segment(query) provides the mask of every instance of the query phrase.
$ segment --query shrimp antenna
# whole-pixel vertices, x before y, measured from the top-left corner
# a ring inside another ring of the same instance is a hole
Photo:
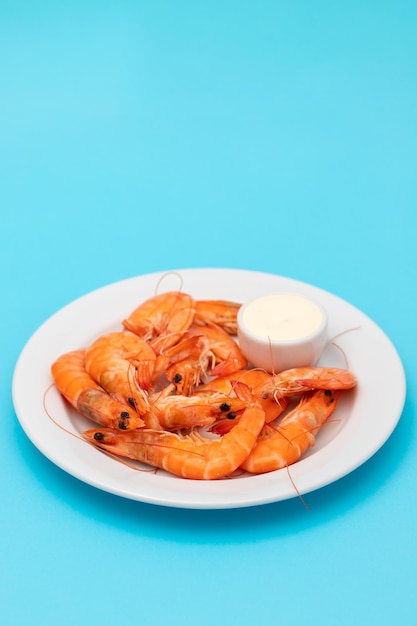
[[[48,418],[59,428],[67,434],[72,436],[85,444],[93,447],[114,460],[136,471],[148,473],[157,473],[157,468],[143,469],[138,467],[132,463],[111,452],[98,447],[98,446],[89,441],[84,437],[67,429],[54,418],[47,407],[47,396],[52,388],[56,388],[54,384],[51,384],[46,390],[43,396],[43,407]]]
[[[268,335],[267,339],[268,339],[269,344],[269,348],[271,367],[271,372],[272,376],[275,376],[276,374],[275,370],[273,357],[272,350],[272,344],[270,336]]]
[[[66,433],[72,436],[81,441],[85,441],[85,439],[78,434],[75,433],[66,428],[55,419],[52,415],[47,407],[47,396],[52,388],[56,388],[55,384],[51,384],[45,391],[43,397],[43,407],[45,412],[48,417],[55,425]]]
[[[155,289],[155,295],[158,295],[159,289],[164,279],[171,275],[171,276],[175,276],[179,279],[180,283],[180,288],[176,291],[182,292],[183,288],[183,278],[179,272],[174,271],[171,271],[164,273],[157,282]]]
[[[348,361],[347,356],[343,349],[335,342],[335,340],[344,335],[351,332],[356,331],[360,329],[360,325],[340,332],[332,337],[327,343],[324,348],[323,352],[331,345],[332,345],[338,349],[342,354],[345,362],[346,368],[348,368]]]
[[[308,512],[311,512],[311,508],[303,497],[301,493],[297,487],[293,478],[290,471],[290,468],[287,464],[286,468],[289,479],[296,493],[298,498]]]

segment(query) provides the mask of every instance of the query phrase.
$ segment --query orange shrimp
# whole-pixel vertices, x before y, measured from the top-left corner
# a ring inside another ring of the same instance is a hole
[[[59,392],[74,408],[80,414],[99,424],[116,429],[125,430],[135,429],[144,426],[144,422],[131,408],[113,398],[98,385],[88,374],[84,366],[85,351],[80,349],[62,355],[51,365],[51,371],[54,382]]]
[[[264,473],[284,468],[298,461],[308,448],[315,444],[315,436],[336,408],[339,392],[328,390],[313,391],[309,397],[304,396],[300,401],[297,407],[287,414],[276,427],[269,425],[265,426],[256,444],[246,460],[242,463],[241,468],[252,473]]]
[[[274,420],[283,413],[289,403],[289,399],[285,397],[281,397],[279,401],[270,394],[261,394],[260,389],[270,377],[270,374],[262,370],[254,369],[248,370],[239,370],[228,376],[218,377],[199,387],[193,394],[201,397],[206,394],[217,393],[221,393],[226,397],[235,397],[235,382],[243,383],[249,387],[253,395],[259,402],[265,412],[265,422],[268,423]],[[229,413],[224,417],[220,418],[209,431],[219,434],[224,434],[230,430],[233,426],[231,420],[235,417]]]
[[[283,396],[287,396],[296,395],[313,389],[330,390],[347,390],[353,388],[357,383],[356,376],[348,370],[336,368],[314,367],[301,367],[283,371],[278,374],[271,375],[259,389],[264,395],[270,394],[279,400]]]
[[[165,349],[175,344],[193,321],[195,313],[195,300],[189,295],[179,291],[171,291],[152,297],[141,304],[122,322],[124,327],[149,342],[152,347],[158,354]]]
[[[248,365],[248,361],[242,353],[238,344],[228,333],[219,327],[211,327],[207,326],[201,327],[196,325],[192,325],[187,332],[188,335],[200,336],[206,340],[206,347],[207,355],[213,360],[214,366],[210,368],[210,376],[226,376],[246,367]]]
[[[230,374],[246,366],[247,362],[238,345],[230,335],[220,328],[207,326],[203,327],[192,324],[179,342],[158,356],[156,371],[164,371],[169,381],[174,382],[179,393],[187,395],[193,393],[194,389],[210,375],[214,376]]]
[[[208,439],[193,431],[187,435],[183,435],[150,429],[140,429],[126,433],[121,433],[113,429],[91,429],[83,432],[86,439],[103,450],[148,464],[184,478],[198,480],[213,480],[222,478],[234,472],[246,459],[256,442],[264,423],[264,410],[257,404],[249,404],[245,410],[239,422],[229,433],[218,439]]]
[[[183,338],[179,340],[176,344],[159,354],[156,361],[155,372],[155,377],[165,375],[166,379],[174,384],[176,393],[186,395],[190,395],[194,389],[201,381],[202,377],[206,375],[210,364],[210,358],[206,340],[202,337],[196,336],[190,336],[186,334]]]
[[[242,411],[246,406],[246,402],[236,397],[228,398],[221,394],[212,394],[204,397],[175,395],[157,395],[151,397],[149,410],[141,416],[147,428],[171,431],[211,425],[222,416],[234,416],[238,411]]]
[[[233,335],[237,335],[237,313],[242,304],[223,300],[197,300],[194,320],[194,324],[201,325],[212,325],[220,327],[229,334]]]
[[[146,391],[149,387],[151,382],[156,359],[156,354],[148,343],[143,339],[128,331],[122,331],[109,333],[100,337],[87,348],[85,354],[85,367],[90,376],[102,387],[116,398],[128,404],[141,414],[147,411],[149,407]]]

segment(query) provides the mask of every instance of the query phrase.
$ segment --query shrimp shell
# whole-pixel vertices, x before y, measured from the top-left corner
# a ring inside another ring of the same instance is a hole
[[[286,415],[275,428],[268,424],[263,430],[256,444],[246,460],[242,463],[241,468],[249,472],[259,474],[284,468],[298,461],[308,448],[315,444],[315,436],[336,408],[339,392],[318,390],[312,393],[310,397],[303,397],[296,408]]]
[[[195,313],[195,300],[189,295],[179,291],[171,291],[152,297],[141,304],[122,322],[124,327],[149,342],[155,351],[159,353],[175,344],[192,323]]]
[[[196,309],[194,321],[194,324],[199,325],[212,325],[220,327],[229,334],[233,335],[237,335],[237,314],[242,304],[224,300],[196,300]]]
[[[237,469],[249,455],[264,424],[264,411],[258,404],[251,404],[245,409],[239,422],[230,432],[218,439],[206,439],[195,432],[184,436],[174,433],[149,429],[141,429],[126,433],[121,433],[111,429],[91,429],[83,433],[86,439],[98,447],[114,454],[140,461],[184,478],[198,480],[215,480],[227,476]]]
[[[356,376],[348,370],[337,368],[315,367],[301,367],[282,371],[278,374],[272,374],[265,384],[260,386],[259,390],[265,394],[270,394],[277,398],[284,396],[290,396],[305,392],[313,389],[330,390],[349,390],[356,386],[357,382]]]
[[[148,410],[148,400],[145,392],[150,386],[156,359],[156,354],[146,341],[129,331],[120,331],[102,335],[87,348],[85,354],[85,367],[91,377],[110,394],[133,407],[141,414]]]
[[[95,422],[104,426],[126,430],[139,428],[144,426],[143,420],[127,405],[113,398],[92,379],[85,369],[84,364],[85,350],[81,349],[62,354],[51,366],[51,371],[54,382],[58,390],[62,395],[74,408],[80,414]]]

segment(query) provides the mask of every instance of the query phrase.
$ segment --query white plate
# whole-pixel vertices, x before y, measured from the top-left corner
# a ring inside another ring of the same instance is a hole
[[[154,294],[158,282],[166,273],[154,273],[118,282],[97,290],[74,301],[56,313],[35,332],[22,351],[15,369],[13,381],[13,401],[20,424],[33,444],[56,465],[81,480],[102,490],[138,501],[183,508],[231,508],[258,505],[296,497],[297,493],[286,469],[262,475],[250,475],[217,481],[197,481],[178,478],[161,471],[155,473],[136,471],[110,458],[96,449],[59,428],[49,417],[44,407],[44,395],[51,384],[50,365],[62,353],[87,346],[101,334],[122,328],[120,323],[141,302]],[[343,395],[331,420],[319,433],[316,444],[302,460],[290,467],[291,478],[300,494],[305,494],[329,484],[354,470],[372,456],[390,436],[400,417],[405,399],[405,377],[401,361],[390,340],[374,322],[352,305],[325,291],[304,283],[272,274],[232,269],[185,269],[167,273],[158,291],[177,289],[181,286],[178,275],[182,277],[182,289],[197,299],[212,298],[243,301],[274,291],[297,291],[320,301],[328,312],[330,337],[346,331],[325,352],[320,364],[349,368],[357,375],[359,383],[356,389]],[[53,387],[46,394],[47,410],[59,424],[74,433],[80,433],[86,428],[93,426],[68,407]],[[390,380],[390,394],[381,393],[381,380]]]

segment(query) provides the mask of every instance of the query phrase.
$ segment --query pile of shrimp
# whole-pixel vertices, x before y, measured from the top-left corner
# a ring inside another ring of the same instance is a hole
[[[242,353],[236,338],[239,303],[217,300],[197,300],[183,291],[171,291],[151,297],[139,305],[121,324],[120,330],[100,336],[90,345],[61,355],[50,367],[56,389],[76,411],[97,425],[81,433],[84,439],[103,451],[120,458],[131,459],[188,479],[211,480],[227,477],[238,471],[260,474],[284,468],[298,461],[315,442],[316,435],[335,410],[340,394],[356,386],[356,376],[347,369],[315,367],[296,368],[278,373],[271,373],[253,368]]]

